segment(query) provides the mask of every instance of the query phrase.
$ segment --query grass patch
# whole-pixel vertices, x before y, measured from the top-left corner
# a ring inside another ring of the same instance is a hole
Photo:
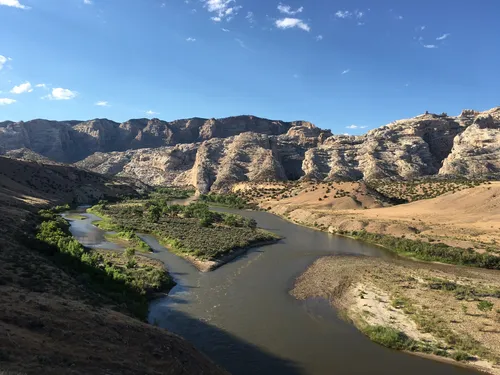
[[[471,249],[466,249],[449,246],[445,244],[439,243],[438,244],[393,237],[386,235],[371,233],[364,231],[358,231],[346,232],[342,231],[338,233],[348,235],[356,239],[382,246],[399,254],[400,255],[414,258],[426,261],[433,261],[461,265],[500,270],[500,257],[486,253],[481,254]]]
[[[138,235],[131,231],[123,231],[113,234],[109,233],[105,234],[105,238],[109,241],[119,243],[125,243],[125,245],[139,252],[148,253],[152,252],[152,250]]]
[[[481,298],[487,297],[500,298],[500,289],[488,288],[478,288],[466,285],[461,285],[454,282],[448,280],[438,279],[432,279],[428,284],[429,288],[435,290],[441,290],[449,292],[453,292],[457,300],[467,300],[471,301],[478,300]]]
[[[415,351],[419,344],[414,340],[410,338],[403,332],[397,330],[393,328],[379,325],[374,326],[366,325],[361,331],[366,335],[373,341],[379,344],[392,349],[401,350]]]
[[[79,214],[73,213],[65,215],[65,218],[71,220],[84,220],[87,218],[84,216]]]

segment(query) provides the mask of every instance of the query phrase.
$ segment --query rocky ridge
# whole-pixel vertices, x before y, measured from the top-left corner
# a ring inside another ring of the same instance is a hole
[[[287,122],[268,120],[252,116],[241,116],[222,119],[203,119],[197,118],[167,122],[156,119],[131,120],[121,124],[106,120],[56,123],[42,120],[20,123],[0,123],[0,153],[24,147],[46,157],[59,161],[77,161],[76,166],[105,174],[118,174],[137,178],[146,183],[154,185],[170,184],[195,186],[201,192],[229,189],[232,183],[254,181],[311,179],[324,181],[392,178],[411,179],[420,177],[457,175],[472,178],[500,175],[500,107],[481,113],[466,109],[457,117],[427,113],[410,119],[399,120],[359,136],[332,135],[330,131],[321,129],[308,122]],[[43,140],[49,137],[56,137],[52,143]]]

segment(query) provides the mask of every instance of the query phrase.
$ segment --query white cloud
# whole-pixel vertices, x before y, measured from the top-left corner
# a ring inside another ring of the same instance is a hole
[[[451,35],[450,33],[446,33],[436,38],[436,40],[441,41],[439,40],[443,40],[447,38]]]
[[[16,102],[16,100],[8,98],[0,98],[0,105],[8,105],[12,104]]]
[[[400,15],[395,18],[398,20],[403,20],[404,18],[404,17]]]
[[[214,22],[219,22],[225,19],[229,21],[235,16],[242,7],[235,5],[236,1],[234,0],[203,0],[205,4],[204,7],[207,8],[208,12],[217,14],[211,18]]]
[[[303,7],[302,6],[296,9],[297,10],[292,10],[290,6],[289,5],[285,5],[280,3],[277,8],[279,11],[281,13],[289,15],[294,15],[302,12],[303,11]]]
[[[189,37],[185,40],[188,42],[194,42],[197,40],[195,38]]]
[[[282,19],[276,20],[275,24],[277,28],[284,29],[294,28],[296,27],[308,32],[310,31],[310,26],[302,21],[301,19],[293,18],[284,18]]]
[[[417,28],[421,31],[422,31],[426,29],[426,26],[424,25],[422,25]]]
[[[91,0],[83,0],[83,3],[87,5],[89,5],[93,4],[93,1]]]
[[[315,37],[316,41],[320,41],[323,40],[323,36],[322,35],[318,35]]]
[[[0,55],[0,70],[2,70],[4,65],[6,62],[11,60],[11,59],[2,55]]]
[[[350,72],[350,69],[345,69],[347,70],[342,71],[341,75],[342,73],[342,75],[346,74]]]
[[[346,128],[351,129],[357,129],[358,127],[359,126],[352,124],[354,125],[346,126]]]
[[[352,11],[344,10],[338,10],[335,14],[336,17],[338,18],[345,19],[354,17],[357,19],[361,19],[365,14],[364,12],[357,10]]]
[[[224,32],[230,32],[230,30],[225,28],[220,29]]]
[[[340,10],[336,12],[335,15],[338,18],[348,18],[352,16],[352,13],[348,11],[344,11]]]
[[[343,133],[344,136],[349,136],[351,134],[347,133]]]
[[[33,89],[30,82],[26,82],[24,83],[19,85],[12,88],[12,89],[10,92],[14,94],[20,94],[33,91]]]
[[[152,116],[157,115],[160,113],[150,110],[149,110],[145,112],[148,116]]]
[[[437,45],[429,44],[424,44],[422,45],[424,48],[431,49],[435,49],[439,47]]]
[[[359,126],[360,129],[364,129],[368,127],[367,126]]]
[[[96,106],[107,107],[109,107],[110,106],[108,102],[106,101],[99,101],[95,103]]]
[[[44,98],[52,100],[69,100],[75,98],[78,94],[77,92],[62,88],[53,88],[51,94],[50,94],[42,98]]]
[[[247,14],[245,18],[247,19],[250,24],[251,22],[251,24],[255,22],[254,15],[254,13],[250,11],[248,12],[247,13]]]
[[[40,83],[42,84],[36,84],[35,87],[38,88],[47,88],[47,85],[44,83]]]
[[[0,0],[0,6],[7,6],[26,10],[31,9],[30,7],[20,4],[19,0]]]

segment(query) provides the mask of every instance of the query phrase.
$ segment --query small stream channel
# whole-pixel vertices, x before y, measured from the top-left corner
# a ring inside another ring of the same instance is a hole
[[[155,250],[151,257],[162,260],[178,284],[168,296],[152,302],[150,306],[149,321],[184,337],[216,362],[235,375],[258,374],[309,374],[320,375],[343,374],[417,375],[426,374],[477,374],[472,370],[387,349],[371,342],[351,325],[340,319],[326,301],[317,299],[301,302],[288,295],[295,279],[320,256],[341,254],[389,257],[393,255],[377,247],[295,225],[269,213],[216,208],[222,211],[235,213],[256,219],[260,227],[284,237],[279,243],[251,249],[244,255],[210,273],[201,273],[185,260],[167,251],[153,236],[140,235]],[[112,249],[118,246],[104,240],[104,232],[91,224],[97,217],[80,209],[76,211],[88,219],[71,221],[71,230],[74,236],[86,246]]]

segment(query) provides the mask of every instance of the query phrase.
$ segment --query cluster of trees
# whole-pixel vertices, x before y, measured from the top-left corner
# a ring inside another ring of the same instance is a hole
[[[500,257],[485,253],[479,253],[471,249],[466,249],[453,247],[440,243],[431,243],[400,238],[385,235],[370,233],[363,231],[354,231],[341,234],[349,234],[358,239],[383,246],[403,255],[409,256],[426,261],[438,261],[446,263],[464,265],[492,269],[500,269]]]
[[[200,196],[199,198],[202,202],[206,202],[225,206],[235,208],[241,209],[246,208],[251,208],[251,206],[246,199],[237,195],[233,194],[220,194],[211,193],[205,194]]]
[[[92,288],[109,297],[118,303],[125,303],[131,312],[141,318],[145,318],[147,314],[148,304],[147,296],[148,292],[163,290],[174,285],[169,275],[163,270],[149,270],[145,272],[130,269],[131,267],[122,267],[110,261],[105,261],[98,252],[84,247],[73,237],[69,230],[69,223],[57,214],[68,209],[65,207],[59,206],[51,210],[39,210],[41,220],[35,237],[38,242],[36,247],[48,254],[56,263],[68,272],[73,274]],[[133,264],[133,258],[129,258],[131,261],[129,265]]]
[[[121,204],[102,206],[94,206],[91,211],[109,219],[114,227],[129,231],[137,232],[150,233],[155,235],[172,250],[182,253],[188,253],[202,259],[215,259],[235,249],[247,247],[257,243],[277,240],[276,236],[271,233],[258,229],[256,221],[237,215],[210,211],[209,206],[202,202],[196,202],[186,206],[165,204],[161,202],[149,200],[142,204]]]
[[[149,221],[157,224],[162,217],[173,218],[197,219],[201,227],[210,227],[216,224],[232,227],[246,227],[255,230],[257,226],[256,220],[244,218],[242,216],[211,211],[208,205],[202,202],[195,202],[185,206],[176,204],[172,205],[161,202],[153,202],[151,201],[146,204],[146,215]]]

